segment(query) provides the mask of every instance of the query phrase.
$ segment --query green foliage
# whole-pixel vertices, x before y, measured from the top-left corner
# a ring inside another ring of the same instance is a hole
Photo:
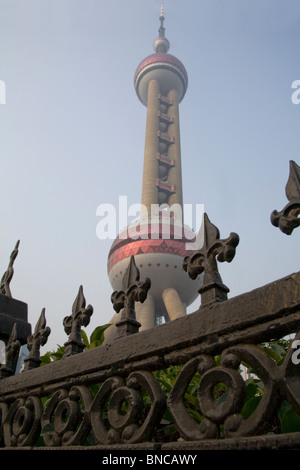
[[[300,430],[300,417],[291,406],[287,401],[284,401],[281,406],[280,410],[279,411],[279,415],[281,431],[282,433],[299,432]]]
[[[58,361],[58,360],[62,359],[65,349],[65,347],[63,346],[57,345],[58,347],[59,348],[55,351],[51,351],[47,352],[43,355],[41,357],[42,362],[41,365],[42,366],[46,365],[52,362]]]
[[[241,411],[242,416],[246,419],[254,412],[260,401],[263,393],[263,391],[260,386],[260,382],[252,378],[246,380],[246,399],[243,407]]]
[[[287,352],[289,349],[293,340],[288,340],[283,338],[279,340],[270,342],[269,343],[265,343],[261,346],[264,351],[278,364],[276,365],[281,365],[283,362]]]
[[[103,344],[104,338],[104,333],[106,329],[110,326],[110,324],[106,324],[106,325],[96,327],[96,328],[92,333],[89,340],[84,330],[81,330],[82,340],[86,346],[85,350],[87,350],[95,348]]]
[[[105,325],[96,327],[96,328],[91,334],[89,340],[85,331],[81,328],[81,334],[82,340],[85,345],[85,350],[89,350],[102,345],[104,338],[104,333],[106,329],[111,325],[109,323]],[[58,345],[58,349],[55,351],[50,351],[41,356],[42,361],[41,366],[60,360],[63,356],[65,351],[65,347]]]

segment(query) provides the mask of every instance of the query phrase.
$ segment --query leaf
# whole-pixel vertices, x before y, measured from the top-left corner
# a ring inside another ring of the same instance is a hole
[[[196,395],[199,385],[200,380],[200,376],[199,373],[196,373],[190,383],[187,390],[191,395]]]
[[[96,327],[94,331],[92,333],[90,337],[90,343],[99,342],[99,346],[100,345],[103,343],[104,339],[104,334],[105,330],[112,324],[107,324],[105,325]]]
[[[164,413],[163,418],[161,422],[164,424],[170,424],[174,423],[174,419],[170,412],[168,408],[167,408]]]
[[[198,401],[197,397],[188,393],[185,393],[184,398],[186,399],[184,400],[188,402],[188,404],[193,405],[191,406],[195,408],[199,407],[198,402]]]
[[[52,362],[51,359],[50,352],[45,353],[43,356],[40,357],[41,361],[42,359],[41,366],[43,366]]]
[[[284,415],[291,407],[290,403],[286,400],[283,400],[280,407],[278,412],[278,416],[280,420],[281,422],[282,420]]]
[[[203,416],[197,411],[190,408],[187,408],[187,412],[199,423],[203,420]]]
[[[86,332],[82,329],[81,330],[81,336],[82,340],[84,343],[87,349],[88,348],[89,348],[90,345],[89,342]]]
[[[166,392],[170,392],[172,390],[173,386],[172,382],[171,384],[166,378],[166,380],[160,377],[158,377],[159,382],[163,389],[164,387]]]
[[[261,397],[254,396],[256,397],[253,397],[245,403],[241,411],[242,416],[246,419],[254,412],[258,405],[261,399]]]
[[[58,344],[58,348],[57,351],[55,351],[51,352],[51,358],[55,361],[62,359],[63,356],[65,351],[65,347],[63,346],[59,346]]]
[[[257,388],[255,384],[252,382],[250,382],[246,387],[246,401],[247,401],[256,396],[257,393],[259,393]]]
[[[286,352],[284,348],[278,343],[280,342],[273,342],[268,345],[263,347],[264,351],[271,357],[272,357],[277,364],[278,365],[280,365],[282,362],[286,354]]]
[[[285,412],[281,421],[281,429],[282,433],[300,432],[300,417],[292,407]]]

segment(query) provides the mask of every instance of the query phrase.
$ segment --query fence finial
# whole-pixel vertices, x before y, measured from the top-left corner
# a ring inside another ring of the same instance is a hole
[[[27,342],[27,347],[30,352],[28,357],[24,360],[25,364],[24,370],[28,370],[39,367],[42,361],[40,358],[40,347],[45,345],[47,341],[50,334],[51,330],[50,328],[46,326],[45,308],[43,308],[35,328],[33,335],[29,336]]]
[[[291,160],[290,163],[290,171],[289,178],[285,190],[287,198],[289,202],[282,211],[278,212],[274,210],[271,215],[271,222],[274,226],[279,227],[282,232],[290,236],[294,229],[300,226],[300,168],[295,162]]]
[[[122,309],[123,309],[120,321],[116,325],[118,329],[118,337],[127,336],[138,332],[141,325],[136,319],[135,308],[135,302],[140,302],[142,303],[146,300],[148,291],[151,286],[151,282],[149,278],[146,278],[144,282],[139,282],[140,274],[138,269],[135,263],[134,256],[131,256],[129,264],[123,279],[123,290],[118,292],[116,290],[111,296],[111,302],[112,300],[114,310],[118,313]]]
[[[73,304],[72,309],[72,315],[68,316],[64,318],[63,323],[65,331],[69,336],[68,340],[65,344],[65,349],[64,358],[70,356],[77,354],[83,351],[86,345],[82,342],[81,333],[81,327],[89,324],[91,316],[93,312],[93,308],[90,304],[86,309],[85,307],[86,303],[85,298],[83,294],[83,288],[84,287],[80,286],[77,296]]]
[[[202,248],[191,257],[185,257],[183,264],[183,268],[189,274],[190,278],[194,279],[204,271],[203,284],[199,290],[201,297],[201,307],[217,302],[227,300],[228,287],[224,285],[218,270],[217,261],[222,262],[226,261],[231,262],[235,255],[236,247],[239,242],[239,236],[235,233],[231,233],[227,239],[221,241],[219,230],[210,221],[206,213],[204,213],[203,225],[204,235],[204,242]]]
[[[11,254],[10,259],[7,270],[6,270],[1,279],[0,288],[0,293],[5,295],[8,297],[12,297],[11,291],[10,288],[10,283],[12,279],[14,272],[13,265],[16,258],[18,254],[18,249],[20,242],[20,240],[18,240],[14,249]]]

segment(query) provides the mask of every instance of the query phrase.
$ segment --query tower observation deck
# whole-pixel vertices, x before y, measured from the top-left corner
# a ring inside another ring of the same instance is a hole
[[[159,37],[154,41],[154,53],[142,60],[135,71],[134,84],[138,98],[147,109],[140,220],[133,225],[138,225],[139,238],[129,236],[132,226],[128,226],[114,241],[108,256],[108,273],[113,290],[121,290],[123,276],[133,254],[142,278],[151,278],[151,286],[146,302],[136,304],[136,316],[141,325],[141,330],[150,328],[164,321],[169,321],[186,315],[186,307],[196,299],[201,280],[192,281],[182,267],[184,257],[193,254],[188,248],[195,235],[191,228],[183,225],[183,208],[179,111],[179,105],[185,95],[188,85],[188,76],[185,68],[179,59],[168,53],[171,44],[165,36],[163,5],[160,17]],[[110,340],[117,331],[113,326],[106,330],[106,336]],[[116,323],[120,317],[117,313],[110,322]]]

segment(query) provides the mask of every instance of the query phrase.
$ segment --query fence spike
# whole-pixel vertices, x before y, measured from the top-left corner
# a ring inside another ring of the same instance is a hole
[[[41,363],[40,354],[40,347],[45,345],[51,332],[50,328],[46,326],[45,309],[44,307],[41,312],[40,316],[35,327],[35,331],[34,331],[33,335],[29,336],[27,342],[27,346],[30,352],[28,357],[24,361],[25,364],[24,371],[32,369],[39,367]]]
[[[115,324],[118,329],[118,338],[130,335],[138,332],[141,325],[136,319],[135,306],[135,302],[140,302],[142,303],[146,300],[148,291],[151,286],[151,280],[148,278],[141,282],[139,281],[140,277],[139,269],[137,267],[133,256],[132,255],[123,279],[123,290],[118,292],[116,290],[111,296],[111,302],[112,300],[114,310],[118,313],[122,309],[121,320]]]
[[[286,196],[289,202],[280,212],[274,210],[271,215],[271,222],[274,226],[279,228],[282,232],[288,235],[291,235],[294,229],[300,226],[300,168],[295,162],[291,160],[290,163],[290,171],[288,181],[285,188]]]
[[[227,300],[228,287],[223,284],[218,268],[217,261],[222,262],[231,262],[235,255],[236,247],[239,243],[239,236],[233,232],[226,240],[221,240],[218,228],[211,223],[205,212],[203,221],[204,241],[202,248],[192,256],[184,258],[183,267],[191,279],[195,279],[200,274],[204,271],[203,284],[199,290],[201,297],[201,307],[217,302]]]
[[[80,286],[77,296],[73,304],[72,309],[72,315],[64,317],[63,323],[65,332],[69,335],[69,339],[65,344],[65,352],[63,358],[77,354],[83,351],[85,347],[81,337],[81,327],[89,324],[91,316],[93,312],[93,307],[89,305],[85,308],[86,303],[85,298],[83,294],[83,288],[84,287]]]
[[[1,279],[0,288],[0,293],[5,295],[8,297],[12,297],[12,296],[10,288],[10,283],[12,279],[14,272],[13,265],[16,258],[18,254],[18,249],[20,242],[20,240],[18,240],[13,251],[12,252],[10,256],[10,259],[7,270],[6,270]]]

